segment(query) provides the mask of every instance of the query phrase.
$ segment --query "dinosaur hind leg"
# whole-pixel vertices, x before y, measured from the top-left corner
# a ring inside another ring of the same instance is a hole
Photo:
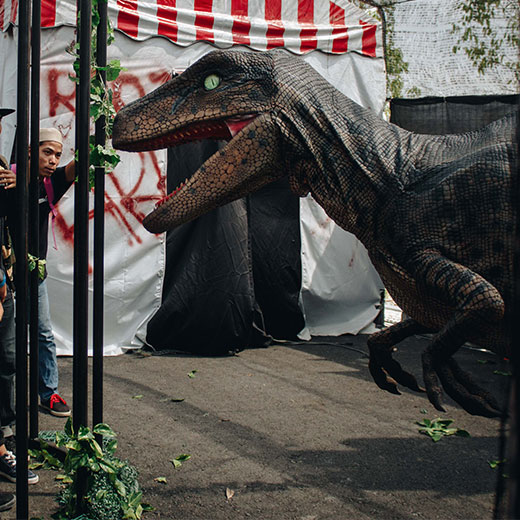
[[[422,355],[424,382],[429,400],[439,411],[444,411],[442,403],[442,389],[469,413],[488,417],[501,416],[501,411],[494,398],[475,383],[469,375],[462,371],[452,357],[466,341],[478,341],[480,336],[497,326],[504,314],[504,302],[498,290],[481,276],[461,264],[455,263],[435,252],[427,251],[420,260],[417,271],[418,275],[423,277],[423,284],[444,301],[448,302],[455,310],[452,316],[434,336],[432,342]]]
[[[396,344],[415,334],[427,332],[429,331],[410,317],[400,322],[370,336],[367,342],[370,355],[369,366],[369,370],[376,384],[382,389],[395,394],[400,394],[397,385],[400,384],[412,390],[422,392],[425,390],[419,386],[415,377],[411,374],[403,370],[400,364],[392,358],[392,353],[395,349]]]

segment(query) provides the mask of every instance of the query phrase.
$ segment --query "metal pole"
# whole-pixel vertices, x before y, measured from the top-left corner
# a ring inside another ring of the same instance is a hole
[[[105,173],[103,168],[96,168],[95,175],[94,214],[94,272],[93,305],[93,425],[103,422],[103,381],[104,321],[103,317],[104,311],[104,207]],[[102,1],[98,3],[99,17],[96,49],[97,66],[106,68],[107,58],[107,4]],[[96,120],[95,137],[95,144],[104,146],[106,141],[106,122],[104,116]],[[106,71],[100,72],[103,83],[106,83]]]
[[[39,258],[39,184],[38,180],[39,174],[39,126],[40,104],[40,63],[41,41],[40,27],[41,21],[41,1],[32,0],[31,56],[31,125],[30,140],[33,157],[30,166],[29,199],[30,226],[29,233],[29,253],[35,257]],[[39,430],[38,415],[39,352],[38,345],[38,291],[39,283],[38,266],[30,273],[30,372],[29,399],[30,411],[29,438],[33,440],[37,439]]]
[[[88,397],[87,393],[88,371],[88,204],[89,174],[90,76],[91,1],[79,0],[78,9],[79,75],[79,85],[76,91],[76,147],[78,154],[76,165],[77,182],[75,188],[74,233],[74,309],[73,332],[73,424],[76,432],[80,426],[87,426],[87,409]],[[77,494],[77,514],[84,512],[84,496],[86,489],[86,474],[79,475]]]
[[[74,231],[74,321],[73,325],[74,355],[74,395],[74,427],[76,431],[80,425],[87,425],[87,394],[88,330],[87,326],[88,316],[88,188],[89,162],[89,136],[90,62],[91,2],[87,0],[79,0],[81,26],[78,25],[78,39],[80,46],[80,80],[76,95],[76,148],[78,152],[78,159],[76,165],[77,182],[75,188]]]
[[[27,473],[28,469],[27,452],[28,445],[27,438],[27,328],[27,290],[28,286],[27,265],[27,255],[28,203],[27,197],[28,143],[28,118],[29,110],[27,93],[29,92],[29,44],[30,22],[30,0],[20,0],[19,7],[18,55],[17,106],[17,148],[16,153],[17,175],[17,189],[16,199],[18,211],[18,223],[16,231],[18,248],[17,253],[16,285],[17,291],[16,306],[16,424],[17,474],[26,478],[17,478],[16,484],[17,504],[17,519],[24,520],[28,518],[28,490]]]

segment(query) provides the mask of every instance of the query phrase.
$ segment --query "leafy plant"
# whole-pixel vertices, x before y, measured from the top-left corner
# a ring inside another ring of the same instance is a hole
[[[113,59],[103,67],[98,66],[96,62],[97,48],[97,34],[100,22],[98,6],[100,2],[105,2],[108,0],[92,0],[92,9],[91,58],[90,105],[90,115],[95,123],[100,117],[105,117],[105,141],[110,140],[112,135],[113,121],[116,114],[113,104],[113,92],[106,84],[115,80],[123,69],[119,59]],[[93,188],[95,183],[94,179],[95,169],[100,168],[104,169],[106,173],[111,173],[120,161],[120,155],[110,146],[95,145],[95,136],[89,136],[89,160],[90,164],[89,173],[89,187]],[[66,51],[75,58],[73,65],[75,75],[69,75],[70,80],[79,84],[79,43],[72,42]],[[114,32],[111,22],[107,19],[107,46],[114,42]],[[102,72],[106,73],[106,81],[103,80]]]
[[[470,434],[465,430],[457,428],[450,428],[449,426],[453,423],[453,419],[444,419],[438,418],[431,420],[425,418],[421,422],[417,421],[416,424],[420,426],[419,432],[429,436],[435,442],[439,441],[442,437],[454,435],[464,437],[470,437]]]
[[[57,480],[61,480],[64,485],[57,498],[59,510],[51,516],[55,520],[78,520],[78,515],[82,514],[85,520],[139,520],[144,510],[151,507],[141,503],[142,493],[139,488],[137,470],[126,461],[122,461],[115,456],[117,445],[116,435],[107,424],[101,423],[95,426],[92,430],[82,425],[77,432],[73,431],[72,422],[69,417],[63,431],[54,433],[54,443],[68,451],[63,464],[48,452],[48,439],[40,437],[41,450],[30,453],[38,458],[35,464],[63,470],[63,474],[57,476]],[[86,490],[84,494],[84,511],[78,511],[78,481],[80,472],[84,472],[86,479]],[[94,435],[101,435],[103,440],[100,446]]]
[[[46,259],[40,259],[28,253],[27,257],[28,261],[28,271],[32,271],[37,268],[38,270],[38,278],[43,281],[45,274],[45,269]]]
[[[517,58],[520,51],[520,40],[519,36],[520,24],[520,13],[518,0],[465,0],[457,2],[457,8],[461,13],[461,23],[453,26],[452,31],[460,36],[458,42],[453,48],[454,53],[462,50],[481,74],[501,64],[514,71],[516,79],[520,81],[520,63]],[[506,27],[502,34],[498,29],[496,22],[500,17],[506,21]],[[516,56],[513,62],[506,59],[508,48],[514,50],[510,55]]]

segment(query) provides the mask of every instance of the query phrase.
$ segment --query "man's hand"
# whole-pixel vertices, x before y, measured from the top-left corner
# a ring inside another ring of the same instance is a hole
[[[0,168],[0,188],[11,189],[16,187],[16,175],[13,171],[5,169]]]

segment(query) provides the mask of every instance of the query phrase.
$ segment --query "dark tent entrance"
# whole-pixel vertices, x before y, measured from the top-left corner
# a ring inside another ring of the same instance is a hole
[[[166,246],[166,264],[161,306],[149,322],[147,329],[147,342],[154,348],[161,350],[177,350],[206,355],[217,355],[249,347],[268,346],[272,339],[295,339],[304,326],[304,318],[298,303],[301,286],[299,199],[290,192],[287,180],[283,179],[244,199],[238,200],[167,233]],[[218,142],[203,141],[184,145],[168,150],[167,188],[169,192],[187,178],[218,149]]]

